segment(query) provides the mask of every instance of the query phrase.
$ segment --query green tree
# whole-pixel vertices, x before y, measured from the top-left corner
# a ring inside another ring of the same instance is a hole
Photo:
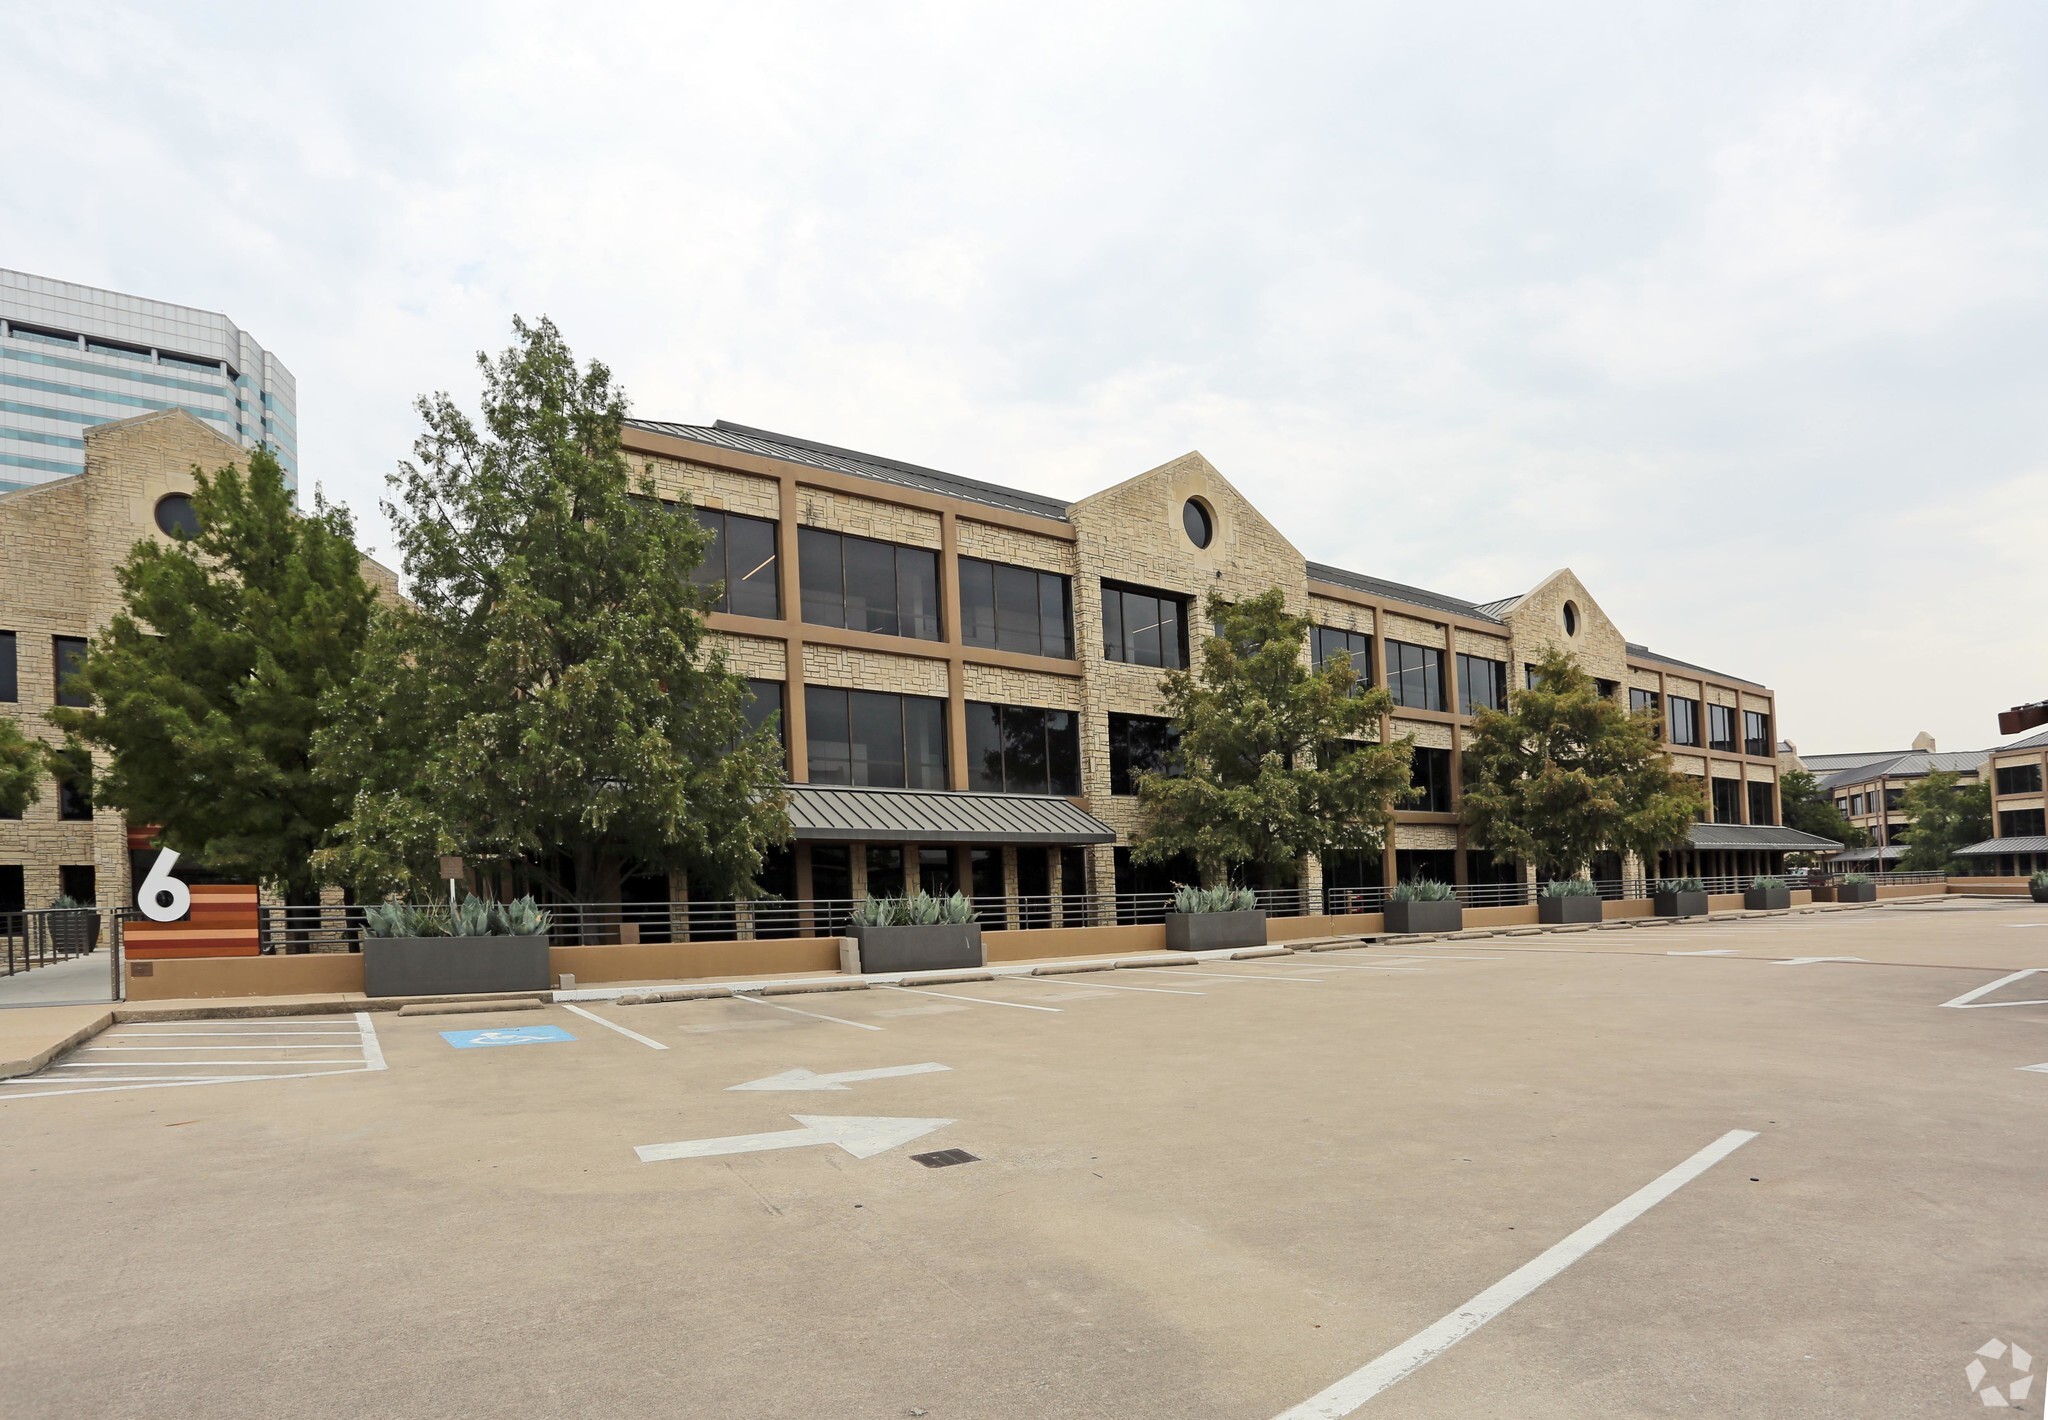
[[[1530,862],[1549,878],[1571,876],[1602,852],[1633,852],[1650,864],[1658,852],[1684,842],[1703,804],[1699,787],[1673,769],[1661,745],[1657,714],[1648,710],[1633,714],[1604,696],[1569,655],[1553,647],[1540,660],[1536,686],[1512,694],[1507,712],[1480,709],[1462,757],[1466,779],[1460,812],[1472,843],[1502,861]]]
[[[0,817],[17,818],[40,797],[40,784],[44,761],[44,747],[39,741],[24,734],[16,720],[0,715]]]
[[[1802,768],[1784,771],[1780,778],[1781,818],[1786,827],[1841,843],[1846,848],[1862,848],[1869,844],[1869,835],[1844,817],[1829,795],[1821,789],[1815,776]]]
[[[1410,739],[1380,744],[1381,723],[1392,703],[1382,688],[1361,689],[1349,661],[1313,670],[1302,656],[1310,619],[1289,614],[1281,591],[1271,590],[1232,605],[1212,592],[1205,607],[1215,633],[1201,647],[1200,669],[1169,672],[1161,688],[1177,737],[1178,774],[1140,774],[1138,784],[1142,820],[1132,854],[1140,862],[1160,862],[1185,854],[1195,860],[1206,883],[1219,883],[1233,870],[1248,872],[1270,887],[1307,855],[1383,848],[1394,802],[1411,794]]]
[[[1992,837],[1990,790],[1988,783],[1962,783],[1957,772],[1933,771],[1906,790],[1900,811],[1911,820],[1905,835],[1907,851],[1900,863],[1904,871],[1958,872],[1963,869],[1956,857],[1957,850]]]
[[[92,704],[50,711],[75,754],[81,744],[106,751],[111,763],[94,778],[96,802],[122,810],[131,823],[157,825],[168,843],[205,867],[274,885],[293,903],[318,901],[312,854],[342,813],[344,796],[313,778],[310,749],[325,696],[346,692],[356,673],[375,593],[362,577],[350,513],[317,497],[311,515],[299,514],[279,463],[267,450],[257,449],[246,468],[194,469],[199,533],[190,541],[141,540],[117,571],[124,607],[94,640],[76,683]]]
[[[619,440],[627,403],[602,363],[579,367],[554,325],[545,319],[532,326],[515,319],[516,342],[495,363],[480,354],[482,421],[474,422],[443,393],[418,401],[425,431],[392,483],[400,502],[386,505],[404,560],[410,604],[378,610],[362,677],[319,744],[323,777],[353,796],[322,865],[363,893],[422,887],[434,879],[433,855],[460,851],[495,892],[541,890],[587,902],[618,903],[628,873],[687,871],[694,892],[746,894],[767,847],[787,835],[780,786],[783,756],[773,728],[749,732],[744,687],[704,635],[709,595],[690,581],[708,540],[687,510],[667,511],[644,486],[637,497]]]

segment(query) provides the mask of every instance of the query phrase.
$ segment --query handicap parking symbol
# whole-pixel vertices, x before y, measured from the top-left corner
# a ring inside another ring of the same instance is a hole
[[[576,1038],[559,1027],[551,1025],[540,1026],[439,1032],[453,1048],[462,1049],[572,1041]]]

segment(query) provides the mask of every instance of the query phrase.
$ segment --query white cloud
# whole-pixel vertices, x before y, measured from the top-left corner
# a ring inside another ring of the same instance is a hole
[[[1008,12],[941,4],[351,6],[314,10],[67,4],[14,6],[0,57],[12,141],[0,147],[0,263],[225,310],[283,357],[300,380],[303,466],[376,528],[381,476],[410,447],[415,393],[474,390],[473,352],[505,343],[511,313],[553,314],[580,352],[611,363],[643,414],[689,420],[727,417],[1069,496],[1201,448],[1311,556],[1482,599],[1572,564],[1634,639],[1777,685],[1785,730],[1806,745],[1989,741],[1993,709],[2048,693],[2032,566],[2048,501],[2041,478],[2048,158],[2039,59],[2048,24],[2032,5],[1552,7],[1046,5]]]

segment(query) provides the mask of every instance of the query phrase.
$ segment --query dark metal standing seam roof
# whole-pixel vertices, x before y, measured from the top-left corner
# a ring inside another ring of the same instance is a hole
[[[1957,856],[1994,856],[2004,854],[2048,853],[2048,836],[2031,835],[1991,839],[1957,850]]]
[[[798,841],[948,844],[1030,844],[1063,845],[1114,842],[1115,832],[1067,799],[1053,796],[808,785],[792,784],[785,787],[792,833]]]
[[[1768,825],[1694,824],[1689,831],[1690,844],[1694,849],[1712,850],[1812,851],[1842,849],[1841,843],[1782,826]]]
[[[719,420],[709,427],[640,419],[628,419],[626,424],[661,434],[844,473],[1050,519],[1067,521],[1069,507],[1063,500],[970,479],[941,471]]]
[[[1769,689],[1761,683],[1742,677],[1704,667],[1655,652],[1637,643],[1625,643],[1625,650],[1628,655],[1692,671],[1701,674],[1753,686],[1759,689]]]
[[[1326,564],[1307,562],[1306,572],[1309,579],[1365,592],[1388,599],[1497,624],[1500,620],[1476,604],[1462,599],[1349,571]]]

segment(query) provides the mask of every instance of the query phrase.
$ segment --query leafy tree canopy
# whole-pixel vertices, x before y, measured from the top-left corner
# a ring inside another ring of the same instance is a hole
[[[1348,660],[1312,670],[1303,654],[1310,620],[1288,613],[1281,591],[1271,590],[1234,604],[1212,592],[1205,607],[1214,632],[1201,648],[1199,671],[1169,672],[1161,688],[1178,737],[1178,773],[1138,776],[1142,822],[1132,853],[1139,861],[1160,862],[1184,854],[1199,864],[1205,882],[1220,883],[1233,868],[1248,870],[1269,884],[1307,855],[1382,848],[1394,803],[1411,794],[1410,739],[1380,744],[1381,718],[1391,710],[1391,698],[1380,688],[1362,688]]]
[[[1831,797],[1820,789],[1817,778],[1807,770],[1791,768],[1780,776],[1781,819],[1786,827],[1841,843],[1846,848],[1862,848],[1869,844],[1869,834],[1849,822],[1836,806]]]
[[[1570,877],[1601,852],[1633,852],[1649,863],[1657,852],[1685,842],[1689,826],[1698,819],[1703,799],[1698,785],[1673,769],[1661,744],[1657,714],[1647,710],[1633,714],[1604,696],[1568,654],[1553,647],[1540,660],[1535,687],[1512,693],[1508,712],[1480,709],[1462,757],[1466,780],[1460,811],[1472,842],[1499,860],[1532,863],[1547,877]]]
[[[40,779],[44,761],[42,744],[24,733],[17,721],[10,717],[0,716],[0,815],[17,818],[40,797]]]
[[[312,776],[311,747],[323,696],[344,691],[354,679],[375,594],[362,577],[350,514],[316,496],[312,514],[299,514],[279,463],[268,450],[257,449],[242,468],[194,469],[199,535],[190,541],[137,543],[117,573],[124,607],[93,642],[76,684],[92,697],[89,708],[55,708],[49,717],[77,741],[106,751],[112,764],[96,778],[96,801],[122,810],[131,823],[158,825],[166,841],[198,864],[278,886],[293,903],[318,900],[312,853],[343,812],[344,796]]]
[[[1992,837],[1990,785],[1986,783],[1963,783],[1956,772],[1935,770],[1905,791],[1900,810],[1912,820],[1905,836],[1907,851],[1900,864],[1904,871],[1957,872],[1963,868],[1956,856],[1959,849]]]
[[[323,778],[353,795],[323,866],[364,893],[422,887],[433,880],[436,853],[460,852],[498,888],[617,903],[627,873],[688,871],[694,891],[746,893],[766,847],[787,834],[779,791],[784,757],[772,727],[749,733],[744,685],[705,638],[707,594],[689,578],[708,542],[693,518],[633,489],[619,437],[627,403],[600,362],[579,368],[555,325],[514,320],[516,342],[494,362],[481,354],[481,422],[474,421],[444,393],[418,401],[425,431],[391,483],[400,501],[384,506],[398,534],[411,604],[378,611],[360,684],[319,744]]]

